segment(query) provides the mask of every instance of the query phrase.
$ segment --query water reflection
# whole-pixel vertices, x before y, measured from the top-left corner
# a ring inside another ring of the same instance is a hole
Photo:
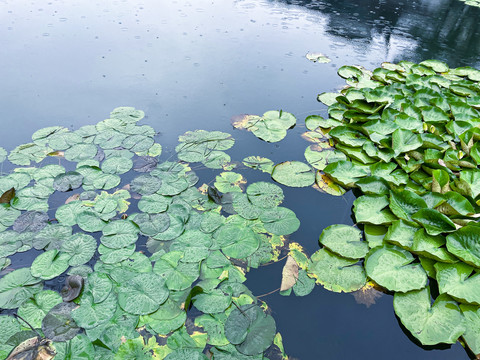
[[[445,61],[452,66],[479,65],[480,45],[478,39],[480,35],[479,8],[469,6],[459,0],[439,0],[400,1],[390,0],[357,2],[348,0],[273,0],[277,2],[304,7],[314,12],[320,12],[328,17],[326,24],[326,32],[331,35],[344,38],[355,43],[366,44],[383,43],[387,47],[386,60],[395,61],[406,59],[414,61],[419,61],[429,58],[436,58]],[[391,53],[392,48],[398,50]]]

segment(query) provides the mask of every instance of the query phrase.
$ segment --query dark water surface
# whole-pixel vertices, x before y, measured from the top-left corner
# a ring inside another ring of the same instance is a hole
[[[167,155],[173,150],[179,134],[196,129],[230,131],[238,141],[230,154],[235,161],[250,155],[266,156],[277,162],[285,160],[302,160],[306,142],[298,136],[304,131],[303,118],[312,113],[325,114],[326,108],[315,100],[317,93],[339,89],[344,82],[335,72],[343,64],[357,64],[373,69],[385,61],[440,59],[452,66],[478,66],[480,57],[480,9],[470,7],[457,0],[395,1],[391,0],[257,1],[212,0],[178,1],[157,0],[49,1],[0,0],[0,61],[2,146],[9,150],[28,141],[35,130],[52,125],[63,125],[76,129],[85,124],[94,124],[107,117],[112,109],[119,106],[133,106],[145,111],[147,118],[143,121],[160,131],[160,141]],[[352,295],[331,293],[318,287],[306,298],[270,295],[263,298],[270,306],[288,354],[297,359],[468,359],[459,343],[444,349],[425,349],[413,343],[402,329],[394,315],[391,296],[385,295],[369,308],[356,303]],[[295,211],[302,224],[300,230],[291,236],[292,240],[300,242],[310,254],[318,249],[318,236],[326,226],[336,223],[352,224],[350,207],[355,197],[350,193],[340,199],[308,189],[284,189],[286,196],[285,206]],[[296,115],[299,125],[278,145],[261,142],[249,133],[232,130],[229,117],[242,113],[260,114],[272,109],[282,109]],[[249,272],[247,284],[256,296],[273,290],[280,285],[282,262]],[[324,53],[333,60],[328,64],[313,63],[304,58],[308,51]],[[268,179],[268,175],[246,170],[242,172],[249,182]],[[213,179],[214,173],[201,173],[207,178]]]

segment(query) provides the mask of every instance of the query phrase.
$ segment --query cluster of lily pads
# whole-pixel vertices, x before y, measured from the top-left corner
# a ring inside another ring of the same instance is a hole
[[[349,84],[339,93],[323,93],[317,98],[328,106],[329,119],[314,115],[306,119],[306,125],[319,141],[305,151],[305,158],[318,172],[332,180],[344,190],[354,188],[359,192],[353,210],[358,227],[363,229],[364,241],[359,228],[343,225],[334,225],[325,229],[320,237],[321,249],[311,256],[312,263],[307,269],[329,290],[350,292],[362,288],[369,280],[385,290],[394,293],[394,310],[404,326],[424,345],[455,342],[461,337],[475,355],[480,353],[480,274],[480,228],[478,224],[480,197],[480,141],[480,71],[470,67],[450,69],[446,64],[435,60],[428,60],[417,64],[405,61],[396,64],[386,63],[372,72],[360,67],[342,66],[337,73]]]
[[[328,106],[328,119],[318,115],[307,116],[305,123],[308,131],[301,136],[313,143],[305,151],[306,162],[288,161],[275,165],[271,160],[256,156],[244,159],[245,165],[271,174],[273,179],[284,185],[298,187],[310,186],[333,195],[341,195],[354,188],[358,195],[354,203],[355,226],[333,225],[324,229],[319,240],[322,248],[312,255],[305,268],[307,276],[331,291],[344,292],[366,291],[373,288],[394,294],[395,312],[405,327],[424,345],[451,344],[458,340],[467,345],[474,354],[480,354],[480,274],[480,228],[478,221],[480,206],[480,119],[480,70],[469,67],[450,69],[444,62],[428,60],[418,64],[406,61],[396,64],[384,63],[372,72],[357,66],[342,66],[337,73],[347,81],[347,86],[338,93],[321,93],[317,99]],[[249,124],[258,117],[247,115],[244,122],[235,121],[234,125]],[[252,132],[260,138],[269,141],[278,141],[274,137]],[[273,133],[277,127],[275,123],[269,127]],[[283,271],[291,273],[287,263]]]
[[[0,286],[0,358],[31,354],[38,349],[42,337],[52,341],[53,345],[43,342],[55,359],[207,359],[206,354],[215,359],[267,359],[266,351],[276,358],[287,358],[274,320],[266,311],[267,305],[256,298],[244,284],[247,270],[278,260],[282,251],[306,266],[306,256],[298,245],[284,238],[298,229],[300,223],[292,211],[280,205],[285,197],[279,185],[267,182],[252,183],[243,191],[246,182],[242,175],[231,171],[221,172],[212,185],[195,186],[199,180],[187,162],[200,162],[211,168],[233,169],[229,156],[224,152],[235,143],[228,133],[197,130],[180,136],[177,148],[179,161],[158,162],[162,149],[155,141],[155,131],[150,126],[137,124],[143,117],[143,111],[125,107],[115,109],[107,120],[72,131],[60,126],[41,129],[33,134],[32,143],[19,146],[8,154],[8,160],[19,167],[0,178],[0,261],[2,273]],[[309,293],[314,285],[304,269],[297,269],[303,282],[282,283],[282,289],[287,292],[292,289],[300,296]],[[11,255],[34,250],[37,255],[30,267],[11,269]],[[58,282],[67,284],[58,292]],[[2,162],[8,153],[1,149]]]

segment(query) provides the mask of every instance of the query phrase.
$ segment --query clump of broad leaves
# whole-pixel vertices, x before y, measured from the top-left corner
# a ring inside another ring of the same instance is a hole
[[[233,146],[234,140],[229,134],[217,131],[190,131],[179,137],[178,161],[160,161],[162,150],[153,127],[137,124],[145,116],[141,110],[124,107],[115,109],[107,120],[72,131],[59,125],[35,131],[31,143],[19,146],[9,153],[0,148],[1,162],[7,159],[18,168],[0,177],[0,264],[2,271],[0,281],[0,307],[4,313],[0,318],[0,357],[9,359],[32,356],[41,352],[45,358],[66,359],[208,359],[263,359],[285,358],[281,335],[277,333],[274,319],[266,313],[267,305],[256,298],[244,284],[248,269],[278,260],[281,252],[301,254],[299,244],[287,243],[285,236],[296,231],[300,223],[292,211],[280,205],[284,198],[282,189],[273,183],[259,182],[248,185],[242,175],[231,171],[224,171],[217,176],[213,185],[196,186],[199,179],[188,163],[200,163],[211,169],[231,169],[235,166],[225,151]],[[29,267],[18,268],[11,256],[28,251],[33,261]]]

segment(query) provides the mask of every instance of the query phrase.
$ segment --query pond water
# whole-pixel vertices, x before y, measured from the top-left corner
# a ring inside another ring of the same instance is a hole
[[[261,155],[278,162],[286,160],[302,160],[306,143],[299,135],[306,130],[302,121],[309,114],[326,114],[326,107],[316,101],[317,93],[337,90],[345,83],[335,72],[343,64],[354,64],[374,69],[384,61],[439,59],[452,66],[480,66],[480,9],[468,6],[457,0],[395,1],[391,0],[333,1],[204,0],[186,1],[147,0],[143,1],[17,1],[0,1],[0,49],[2,60],[0,75],[3,89],[1,99],[3,134],[1,146],[9,150],[28,141],[33,131],[46,126],[61,125],[76,129],[83,125],[94,124],[107,117],[112,108],[128,105],[144,110],[147,116],[143,123],[151,125],[160,133],[158,139],[168,157],[174,150],[178,136],[188,130],[200,129],[230,132],[237,141],[230,153],[233,159],[240,160],[249,155]],[[369,308],[357,303],[352,295],[331,293],[317,286],[313,293],[305,297],[283,297],[276,293],[262,298],[269,304],[289,355],[299,359],[459,359],[468,358],[460,345],[431,348],[422,347],[411,340],[394,315],[391,296],[385,295]],[[311,254],[318,249],[318,236],[326,226],[337,223],[352,224],[351,207],[355,196],[350,192],[339,198],[311,190],[285,188],[285,206],[293,210],[302,223],[300,230],[290,236]],[[260,141],[251,134],[232,129],[229,118],[241,113],[258,114],[274,109],[282,109],[296,115],[299,123],[282,142],[273,145]],[[276,289],[280,285],[283,262],[249,272],[247,285],[256,296]],[[309,52],[321,52],[333,60],[327,64],[312,63],[304,57]],[[270,179],[267,175],[248,170],[241,171],[249,182]],[[215,172],[201,171],[202,180],[212,179]],[[26,265],[13,262],[15,268]]]

